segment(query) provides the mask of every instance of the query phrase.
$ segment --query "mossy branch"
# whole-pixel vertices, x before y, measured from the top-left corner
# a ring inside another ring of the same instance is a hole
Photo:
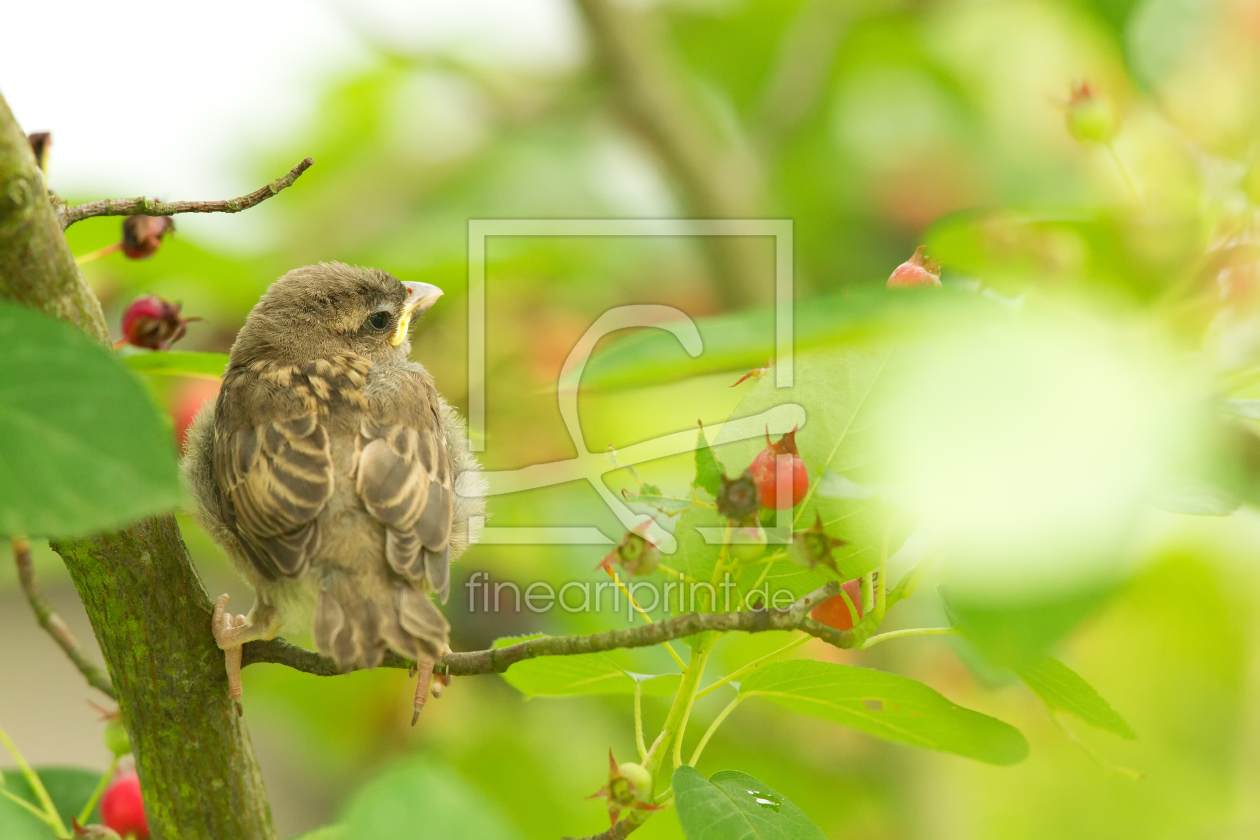
[[[307,157],[282,177],[244,196],[224,200],[162,202],[143,197],[124,199],[105,199],[71,206],[63,204],[57,207],[57,215],[63,229],[86,218],[101,216],[166,216],[187,213],[234,213],[251,208],[291,186],[313,163],[313,158]]]
[[[650,646],[708,631],[726,632],[739,631],[753,633],[771,630],[800,630],[842,649],[855,647],[860,641],[852,631],[838,630],[809,618],[809,610],[840,592],[840,583],[832,581],[801,598],[786,610],[751,610],[723,613],[689,613],[646,625],[585,635],[541,637],[502,647],[478,651],[447,653],[434,665],[434,673],[455,676],[502,673],[515,663],[543,656],[562,656]],[[277,640],[250,642],[244,646],[242,664],[269,663],[283,665],[302,672],[319,676],[332,676],[342,673],[333,661],[314,652]],[[383,667],[410,668],[415,664],[390,653],[382,663]]]

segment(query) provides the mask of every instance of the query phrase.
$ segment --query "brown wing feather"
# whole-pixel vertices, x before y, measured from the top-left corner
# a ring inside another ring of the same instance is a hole
[[[320,538],[317,519],[333,493],[333,463],[328,435],[314,414],[244,429],[216,440],[216,476],[230,515],[229,525],[236,531],[252,562],[267,579],[300,577],[319,547]]]
[[[362,424],[357,443],[356,488],[368,512],[386,527],[386,558],[394,571],[439,593],[444,603],[449,592],[449,547],[453,513],[452,470],[444,436],[434,414],[427,412],[424,417],[433,417],[433,421],[412,426],[383,424],[366,421]]]

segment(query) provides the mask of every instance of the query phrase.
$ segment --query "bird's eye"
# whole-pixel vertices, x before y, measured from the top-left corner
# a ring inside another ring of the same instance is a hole
[[[369,316],[366,323],[373,329],[379,331],[384,330],[389,324],[391,317],[389,312],[385,311],[378,311]]]

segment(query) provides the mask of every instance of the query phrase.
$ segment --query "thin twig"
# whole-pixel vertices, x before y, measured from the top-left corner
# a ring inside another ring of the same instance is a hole
[[[639,827],[641,823],[630,817],[619,821],[607,830],[603,832],[581,838],[565,838],[565,840],[622,840]]]
[[[64,622],[53,610],[43,593],[35,577],[29,542],[24,539],[13,539],[13,550],[20,584],[39,624],[62,649],[90,685],[116,701],[117,697],[108,675],[89,658]]]
[[[282,177],[242,197],[224,200],[162,202],[143,197],[124,199],[106,199],[72,206],[60,204],[56,211],[63,229],[86,218],[101,216],[166,216],[185,213],[235,213],[253,207],[292,185],[313,163],[313,158],[307,157]]]
[[[813,607],[838,593],[841,585],[833,581],[803,597],[786,610],[754,610],[726,613],[690,613],[647,625],[580,636],[561,636],[541,637],[498,648],[469,652],[451,652],[441,657],[434,666],[434,673],[455,676],[502,673],[515,663],[542,656],[562,656],[650,646],[707,631],[756,633],[771,630],[800,630],[842,649],[853,648],[859,642],[853,631],[842,631],[808,618],[809,612]],[[253,641],[244,645],[242,667],[257,663],[274,663],[317,676],[331,676],[342,673],[333,660],[278,639],[267,641]],[[382,667],[409,668],[415,664],[391,653],[382,662]]]

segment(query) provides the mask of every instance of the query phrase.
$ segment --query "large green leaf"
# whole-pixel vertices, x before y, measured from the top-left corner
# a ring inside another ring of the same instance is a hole
[[[884,478],[874,437],[881,425],[895,354],[883,348],[838,347],[797,356],[792,388],[777,388],[773,376],[763,377],[739,405],[732,419],[756,415],[779,405],[794,403],[805,409],[806,421],[796,434],[797,445],[810,477],[811,493],[794,511],[781,513],[776,537],[776,517],[763,511],[762,520],[771,535],[770,545],[762,558],[745,557],[736,595],[748,595],[758,581],[762,599],[781,607],[836,576],[822,565],[810,570],[796,565],[785,557],[784,531],[808,529],[820,515],[830,535],[848,542],[833,551],[842,579],[850,579],[877,568],[884,551],[894,553],[908,533],[909,520],[884,498],[877,495],[837,498],[817,493],[821,475],[828,473],[862,485],[882,485]],[[720,536],[711,542],[724,521],[710,508],[695,506],[681,514],[675,533],[681,549],[675,559],[681,570],[698,581],[710,582],[721,552]],[[764,436],[733,441],[725,426],[712,446],[730,476],[740,474],[766,444]]]
[[[592,653],[563,656],[550,656],[526,660],[512,665],[503,676],[508,683],[529,697],[563,696],[581,694],[629,694],[634,692],[636,683],[641,683],[644,696],[670,696],[676,692],[680,682],[680,675],[649,675],[635,674],[620,667],[604,654]],[[500,647],[539,637],[539,635],[498,639],[493,646]]]
[[[175,450],[169,428],[140,383],[112,354],[69,326],[7,303],[0,306],[0,399],[0,535],[67,537],[91,533],[177,506],[181,497]]]
[[[961,755],[991,764],[1008,765],[1021,761],[1027,755],[1028,745],[1020,731],[999,720],[954,704],[926,685],[902,676],[854,666],[810,660],[792,660],[775,663],[753,671],[740,687],[743,696],[763,696],[793,710],[849,726],[890,741]]]
[[[583,374],[583,388],[621,388],[663,383],[724,371],[748,371],[774,359],[776,334],[774,308],[766,307],[694,320],[703,342],[703,350],[699,357],[692,359],[672,334],[661,330],[641,330],[616,338],[591,358]],[[799,302],[792,312],[794,352],[890,337],[914,329],[927,318],[962,307],[989,307],[994,305],[966,292],[938,289],[931,294],[891,294],[883,287],[861,289]],[[777,379],[773,369],[762,381]]]
[[[171,352],[155,351],[153,352],[132,354],[123,357],[124,362],[135,372],[149,376],[193,376],[219,379],[224,374],[229,358],[228,354],[200,352]]]
[[[38,775],[60,815],[64,824],[68,827],[90,797],[101,777],[100,772],[76,768],[46,767],[35,769]],[[0,837],[4,840],[51,840],[54,836],[50,827],[22,808],[5,797],[0,797]],[[3,775],[5,786],[8,792],[38,807],[37,797],[19,770],[4,770]],[[99,811],[95,809],[88,822],[99,821]]]
[[[493,801],[463,780],[453,768],[421,758],[406,761],[391,768],[369,783],[351,799],[339,824],[345,832],[338,837],[347,840],[412,840],[417,837],[431,837],[446,840],[517,840],[522,836]]]
[[[1127,739],[1133,739],[1137,736],[1125,719],[1087,682],[1073,670],[1058,660],[1048,656],[1038,656],[1018,665],[1014,670],[1021,680],[1042,699],[1049,708],[1070,713],[1084,722]]]
[[[797,806],[767,785],[748,775],[737,771],[720,771],[707,780],[692,766],[683,765],[676,770],[673,777],[673,788],[677,813],[687,840],[825,840],[825,835]]]

